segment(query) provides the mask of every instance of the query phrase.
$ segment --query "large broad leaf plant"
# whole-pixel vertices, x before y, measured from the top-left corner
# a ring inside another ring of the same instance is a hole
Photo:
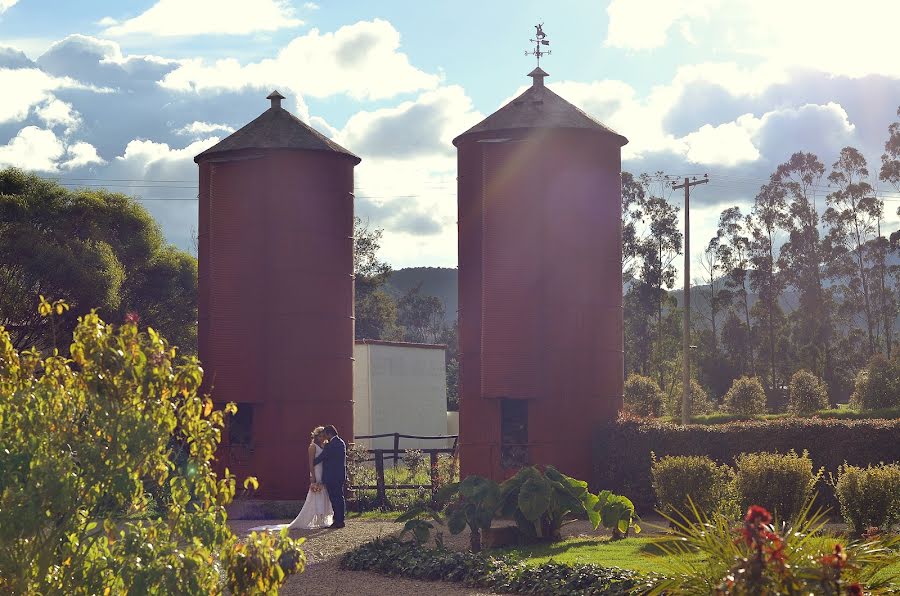
[[[568,522],[586,518],[596,530],[600,525],[613,531],[614,538],[624,537],[630,530],[641,531],[634,506],[629,499],[606,490],[596,494],[591,493],[586,482],[567,476],[550,465],[543,469],[533,466],[522,469],[513,477],[500,484],[492,480],[473,475],[460,482],[449,484],[439,491],[433,503],[422,502],[402,514],[397,521],[406,523],[404,533],[411,533],[419,543],[426,542],[436,523],[446,523],[447,528],[454,536],[469,528],[473,552],[480,552],[482,531],[490,528],[495,519],[511,519],[515,522],[523,538],[527,541],[545,540],[552,541],[561,540],[561,528]]]

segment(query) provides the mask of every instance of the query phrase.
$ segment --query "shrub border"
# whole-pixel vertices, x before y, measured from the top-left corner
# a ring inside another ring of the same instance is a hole
[[[511,556],[493,556],[489,554],[454,551],[442,547],[428,548],[393,537],[377,539],[354,548],[343,556],[340,563],[341,569],[353,571],[369,571],[388,576],[430,581],[454,582],[504,593],[525,594],[541,593],[550,596],[586,595],[603,596],[619,596],[649,589],[654,579],[630,570],[593,564],[568,565],[551,562],[535,565],[520,561]]]
[[[789,418],[774,420],[741,421],[714,425],[693,424],[685,426],[654,420],[623,418],[616,422],[598,427],[594,435],[591,489],[612,488],[630,497],[641,513],[652,511],[656,505],[652,485],[650,452],[655,452],[658,459],[668,455],[704,455],[721,464],[732,465],[738,454],[764,451],[785,453],[792,449],[799,453],[807,449],[815,469],[824,468],[826,479],[844,463],[864,467],[869,464],[900,462],[900,420],[869,419],[855,420],[809,418]],[[830,487],[820,482],[818,486],[819,505],[831,508],[833,516],[839,514],[838,504]]]

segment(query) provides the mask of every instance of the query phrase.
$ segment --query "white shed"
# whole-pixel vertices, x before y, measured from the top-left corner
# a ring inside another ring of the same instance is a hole
[[[431,436],[447,434],[447,400],[445,345],[422,344],[373,340],[357,340],[354,347],[354,436],[393,433],[410,435]],[[446,445],[440,441],[401,439],[400,448],[440,448]],[[393,438],[356,441],[369,448],[393,448]]]

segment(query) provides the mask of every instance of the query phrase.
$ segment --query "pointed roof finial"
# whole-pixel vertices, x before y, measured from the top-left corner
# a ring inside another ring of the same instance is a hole
[[[538,70],[540,67],[540,58],[545,55],[549,55],[552,53],[549,49],[545,50],[542,50],[542,46],[550,46],[550,41],[546,39],[546,35],[543,30],[543,23],[540,23],[535,26],[536,31],[535,38],[530,40],[531,42],[535,44],[535,49],[532,51],[526,51],[524,55],[532,55],[536,57]]]
[[[286,98],[276,90],[275,90],[266,97],[271,101],[271,108],[281,108],[281,100]]]
[[[533,87],[544,87],[544,78],[550,75],[543,70],[539,66],[532,71],[527,75],[533,78]]]

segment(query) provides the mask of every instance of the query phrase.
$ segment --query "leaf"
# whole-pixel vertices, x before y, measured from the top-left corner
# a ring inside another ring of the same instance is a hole
[[[467,526],[467,522],[465,510],[461,508],[453,509],[453,512],[448,515],[447,522],[447,526],[451,534],[455,535],[459,534],[465,530]]]
[[[524,483],[519,490],[518,503],[518,507],[527,520],[533,521],[537,521],[550,506],[550,500],[552,496],[552,491],[550,485],[545,479],[531,478]]]
[[[244,489],[250,489],[252,486],[252,490],[258,490],[259,486],[258,480],[255,477],[251,476],[245,479],[243,483]]]

